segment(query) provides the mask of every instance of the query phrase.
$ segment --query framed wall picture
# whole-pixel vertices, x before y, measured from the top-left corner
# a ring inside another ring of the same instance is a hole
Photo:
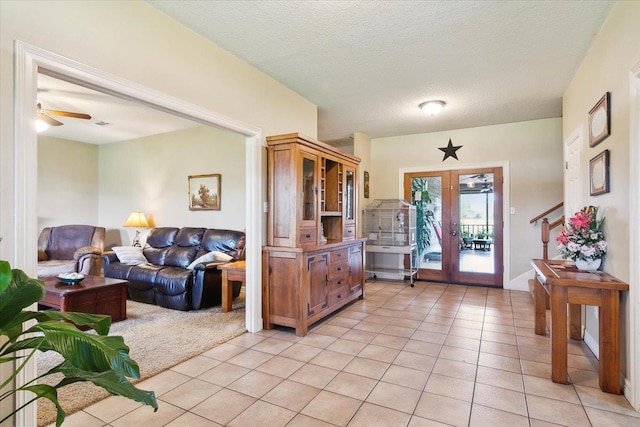
[[[193,211],[202,210],[221,210],[221,174],[209,174],[207,175],[196,175],[188,177],[189,193],[189,210]]]
[[[610,92],[606,92],[605,94],[589,112],[589,143],[590,147],[594,147],[605,139],[610,135]]]
[[[369,173],[368,171],[364,171],[364,178],[363,182],[364,188],[364,198],[368,199],[369,197]]]
[[[609,183],[609,150],[605,150],[590,160],[590,165],[589,169],[590,173],[590,195],[593,196],[610,192]]]

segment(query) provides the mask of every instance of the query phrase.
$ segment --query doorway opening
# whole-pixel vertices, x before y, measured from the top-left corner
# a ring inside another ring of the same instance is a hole
[[[404,196],[407,201],[416,206],[416,220],[418,254],[416,262],[418,269],[418,279],[445,282],[502,287],[503,281],[503,222],[502,218],[503,170],[499,167],[404,173]]]

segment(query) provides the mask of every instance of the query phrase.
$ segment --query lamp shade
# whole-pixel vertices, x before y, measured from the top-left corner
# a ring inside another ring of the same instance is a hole
[[[133,211],[129,216],[125,222],[123,226],[126,227],[149,227],[149,224],[144,214],[140,211]]]
[[[444,101],[437,100],[425,102],[419,105],[419,107],[425,114],[429,116],[433,116],[439,113],[444,107],[446,105]]]

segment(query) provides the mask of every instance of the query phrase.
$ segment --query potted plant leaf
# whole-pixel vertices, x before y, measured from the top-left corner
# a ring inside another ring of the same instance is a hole
[[[54,311],[28,311],[28,307],[42,299],[45,293],[44,282],[29,277],[21,270],[11,268],[7,261],[0,260],[0,363],[14,363],[13,374],[0,383],[0,391],[12,385],[19,372],[23,370],[27,361],[33,357],[37,351],[55,351],[64,357],[62,362],[44,374],[19,387],[12,387],[0,394],[0,401],[7,399],[19,392],[24,391],[33,393],[33,399],[0,419],[1,424],[29,404],[41,398],[49,399],[57,408],[56,426],[61,426],[66,414],[57,399],[57,389],[74,382],[89,381],[115,395],[122,396],[153,407],[155,412],[158,408],[154,392],[137,389],[127,378],[138,379],[140,375],[138,364],[129,357],[129,349],[121,336],[108,336],[111,323],[110,316]],[[38,379],[54,373],[62,374],[62,379],[55,385],[37,384]],[[97,334],[90,334],[79,330],[77,326],[94,329]]]

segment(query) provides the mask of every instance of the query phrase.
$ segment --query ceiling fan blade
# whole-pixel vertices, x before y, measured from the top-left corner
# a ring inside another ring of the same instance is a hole
[[[87,114],[79,113],[65,111],[55,110],[45,109],[41,111],[43,111],[49,114],[58,116],[75,118],[84,119],[91,119],[91,116]]]
[[[46,115],[47,114],[38,113],[37,118],[45,122],[51,126],[59,126],[63,125],[63,123],[53,118]]]

